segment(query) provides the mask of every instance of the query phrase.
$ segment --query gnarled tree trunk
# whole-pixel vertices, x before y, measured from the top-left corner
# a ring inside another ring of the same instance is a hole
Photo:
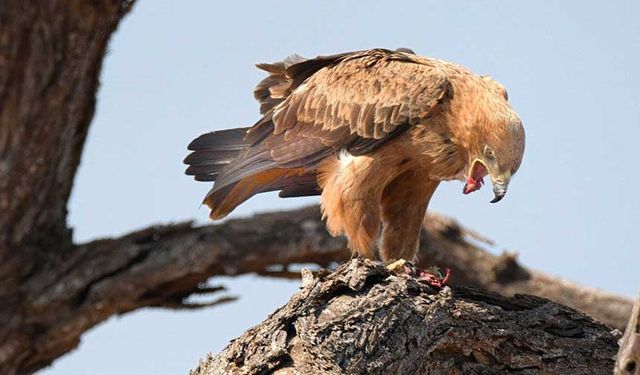
[[[43,298],[43,291],[55,285],[55,280],[39,277],[49,269],[64,268],[74,249],[66,222],[68,200],[88,129],[93,116],[100,71],[109,38],[128,9],[131,1],[113,0],[86,1],[80,0],[58,0],[42,1],[0,0],[0,322],[0,373],[8,374],[29,372],[43,366],[77,344],[67,342],[60,336],[51,341],[50,328],[55,322],[56,309],[66,309]]]
[[[262,323],[235,340],[217,356],[208,356],[190,375],[237,374],[488,374],[508,373],[529,374],[610,374],[613,369],[618,337],[607,327],[576,311],[541,298],[524,295],[507,298],[494,294],[464,287],[453,287],[436,290],[410,276],[390,274],[383,266],[369,261],[353,260],[333,273],[320,273],[315,279],[308,271],[301,291]]]

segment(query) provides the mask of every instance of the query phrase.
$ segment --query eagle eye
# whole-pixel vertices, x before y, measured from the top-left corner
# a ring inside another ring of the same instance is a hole
[[[483,153],[487,161],[494,161],[496,158],[495,153],[491,147],[487,145],[485,145],[483,151]]]

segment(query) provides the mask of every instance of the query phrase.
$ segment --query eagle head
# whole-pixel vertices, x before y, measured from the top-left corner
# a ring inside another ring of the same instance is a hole
[[[469,153],[469,168],[463,193],[468,194],[477,190],[484,184],[483,177],[489,176],[493,186],[494,197],[491,203],[495,203],[501,200],[506,194],[511,179],[520,166],[523,156],[525,144],[525,132],[521,121],[512,112],[497,121],[493,121],[485,126],[482,132],[477,133],[477,140]]]

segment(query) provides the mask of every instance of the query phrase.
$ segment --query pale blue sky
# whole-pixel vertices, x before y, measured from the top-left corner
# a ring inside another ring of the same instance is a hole
[[[492,206],[490,188],[465,197],[460,182],[446,183],[437,191],[430,208],[457,218],[464,224],[497,241],[499,250],[517,251],[524,264],[574,281],[631,296],[639,291],[637,231],[640,223],[639,174],[637,148],[640,137],[640,3],[636,1],[493,1],[358,1],[322,2],[285,1],[237,2],[141,0],[114,36],[104,68],[97,110],[70,205],[70,221],[78,241],[120,234],[155,223],[195,219],[205,224],[208,210],[198,206],[209,185],[195,182],[182,174],[186,143],[199,134],[216,129],[251,125],[259,116],[252,95],[253,85],[263,76],[252,64],[279,60],[294,52],[307,56],[375,47],[410,47],[420,54],[457,62],[479,73],[491,75],[505,85],[528,133],[524,161],[504,201]],[[80,349],[61,359],[42,374],[184,374],[208,351],[218,352],[232,338],[263,319],[297,290],[298,282],[245,277],[223,281],[243,299],[236,303],[196,312],[145,310],[112,319],[84,335]],[[245,216],[254,212],[295,207],[313,202],[317,199],[280,200],[274,195],[259,195],[240,207],[233,216]]]

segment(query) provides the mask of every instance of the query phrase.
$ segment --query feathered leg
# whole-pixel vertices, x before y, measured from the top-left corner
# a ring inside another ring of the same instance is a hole
[[[439,270],[429,271],[416,268],[414,264],[417,259],[417,255],[421,230],[429,201],[439,182],[426,178],[426,174],[408,171],[394,179],[385,189],[383,193],[381,207],[383,224],[382,241],[380,252],[382,258],[388,265],[388,269],[396,273],[403,273],[411,275],[437,288],[443,287],[449,277],[449,270],[443,275],[439,275]]]
[[[381,206],[383,226],[381,252],[382,261],[388,261],[404,259],[415,262],[418,249],[420,234],[429,201],[439,182],[426,178],[426,173],[417,173],[413,171],[407,171],[393,180],[385,189],[383,193]]]

